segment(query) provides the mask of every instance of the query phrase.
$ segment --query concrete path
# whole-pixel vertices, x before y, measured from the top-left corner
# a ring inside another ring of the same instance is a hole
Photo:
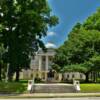
[[[24,99],[0,99],[1,100],[100,100],[100,97],[89,97],[85,98],[41,98],[37,99],[39,98],[35,98],[33,99],[34,98],[28,99],[30,98]]]
[[[70,98],[77,97],[100,97],[100,93],[34,93],[30,94],[0,94],[0,98],[3,98],[1,97],[6,98],[65,98],[72,97]],[[100,99],[99,98],[99,100],[100,100]]]

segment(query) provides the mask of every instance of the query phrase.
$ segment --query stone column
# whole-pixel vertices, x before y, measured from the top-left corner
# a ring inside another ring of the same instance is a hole
[[[42,65],[42,56],[39,56],[39,71],[41,71]]]
[[[57,74],[59,75],[59,82],[61,82],[62,78],[62,74],[61,73]]]
[[[48,69],[49,65],[49,60],[47,55],[46,57],[46,61],[45,68],[47,72],[49,68]]]
[[[41,75],[42,71],[41,73],[42,69],[42,56],[39,56],[39,67],[38,71],[39,69],[38,74],[40,79],[42,76]]]
[[[48,67],[49,63],[49,60],[47,55],[46,54],[45,66],[45,81],[47,81],[47,77],[48,69],[49,65]]]

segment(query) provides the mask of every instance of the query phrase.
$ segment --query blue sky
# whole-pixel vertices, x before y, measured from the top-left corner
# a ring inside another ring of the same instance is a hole
[[[68,33],[70,32],[72,28],[75,24],[75,23],[79,22],[83,23],[86,18],[96,11],[97,8],[100,7],[100,0],[48,0],[50,6],[52,10],[52,14],[58,16],[59,18],[59,24],[55,27],[51,28],[48,30],[48,34],[47,37],[46,37],[43,39],[47,47],[51,46],[55,46],[58,47],[64,43],[64,42],[67,38]]]

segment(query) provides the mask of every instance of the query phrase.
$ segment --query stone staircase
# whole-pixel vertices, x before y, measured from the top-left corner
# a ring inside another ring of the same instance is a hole
[[[71,84],[35,84],[33,88],[33,91],[36,93],[74,93],[75,91],[75,89],[73,85]]]

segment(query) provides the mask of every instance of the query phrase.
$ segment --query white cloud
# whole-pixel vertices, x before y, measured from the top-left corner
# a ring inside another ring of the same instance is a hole
[[[54,43],[48,42],[45,46],[48,48],[56,48],[56,45]]]
[[[56,35],[56,33],[54,32],[48,32],[47,35],[50,36]]]

